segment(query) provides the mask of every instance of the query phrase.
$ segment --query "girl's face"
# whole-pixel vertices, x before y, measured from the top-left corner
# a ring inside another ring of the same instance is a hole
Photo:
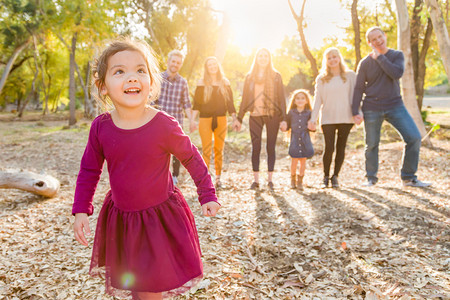
[[[144,107],[148,101],[151,88],[151,78],[146,61],[141,53],[137,51],[126,50],[117,53],[113,55],[108,59],[108,63],[104,86],[101,88],[101,92],[104,96],[108,95],[112,101],[116,109],[131,109],[139,107]]]
[[[304,93],[299,93],[295,96],[294,101],[294,102],[297,107],[297,109],[302,110],[304,109],[307,103],[307,99]]]
[[[219,67],[217,62],[213,59],[209,59],[206,64],[206,68],[208,72],[211,76],[213,76],[217,75],[219,71]]]
[[[327,66],[330,68],[334,68],[339,67],[340,62],[340,58],[338,54],[334,51],[329,52],[326,57],[327,62]]]
[[[263,69],[264,69],[269,65],[270,59],[270,55],[267,51],[263,50],[259,52],[256,58],[256,62],[259,67]]]

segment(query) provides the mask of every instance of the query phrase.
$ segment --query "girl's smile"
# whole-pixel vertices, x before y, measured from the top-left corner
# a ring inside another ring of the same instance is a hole
[[[302,93],[300,93],[296,95],[294,100],[298,111],[303,111],[306,105],[307,101],[306,96]]]
[[[140,107],[145,107],[150,93],[151,80],[145,59],[138,51],[126,51],[119,52],[111,56],[108,61],[108,69],[106,73],[105,82],[104,86],[102,88],[102,95],[108,95],[116,109],[126,108],[128,109]]]

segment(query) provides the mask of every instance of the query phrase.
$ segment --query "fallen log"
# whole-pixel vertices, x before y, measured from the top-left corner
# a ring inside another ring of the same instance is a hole
[[[4,188],[8,189],[11,188],[24,190],[35,194],[40,195],[51,198],[56,195],[60,187],[60,182],[55,178],[49,175],[42,174],[38,174],[33,172],[20,170],[13,170],[0,170],[0,188]]]

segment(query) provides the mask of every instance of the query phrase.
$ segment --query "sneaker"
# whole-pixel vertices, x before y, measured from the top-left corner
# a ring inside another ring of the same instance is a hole
[[[177,176],[172,176],[174,186],[177,186],[178,184],[178,180]]]
[[[253,182],[251,185],[250,189],[254,190],[259,189],[259,183],[257,182]]]
[[[330,178],[328,176],[324,176],[323,181],[321,187],[324,188],[328,188],[329,184],[329,182]]]
[[[427,182],[423,182],[417,179],[414,179],[410,180],[403,180],[403,186],[408,187],[428,187],[432,185],[432,183]]]
[[[274,186],[273,182],[269,181],[271,182],[268,182],[268,186],[269,190],[274,190]]]
[[[371,187],[375,185],[376,183],[374,180],[370,179],[368,179],[367,182],[362,185],[362,186],[367,187]]]
[[[331,182],[332,188],[339,188],[338,177],[337,175],[333,175],[331,178]]]

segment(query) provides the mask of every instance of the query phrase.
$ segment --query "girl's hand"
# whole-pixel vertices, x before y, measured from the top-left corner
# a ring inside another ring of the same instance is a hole
[[[211,201],[212,202],[208,202],[202,205],[202,210],[203,216],[211,217],[216,215],[217,211],[219,210],[220,206],[217,202]]]
[[[308,126],[307,126],[310,131],[316,131],[316,126],[315,122],[313,122],[309,121],[308,124]]]
[[[286,121],[282,121],[280,124],[280,127],[281,131],[285,132],[287,129],[287,123]]]
[[[76,216],[75,217],[74,226],[73,224],[75,238],[78,242],[85,246],[88,246],[88,241],[86,240],[84,232],[89,236],[91,234],[88,217],[86,213],[78,213],[74,215]]]

